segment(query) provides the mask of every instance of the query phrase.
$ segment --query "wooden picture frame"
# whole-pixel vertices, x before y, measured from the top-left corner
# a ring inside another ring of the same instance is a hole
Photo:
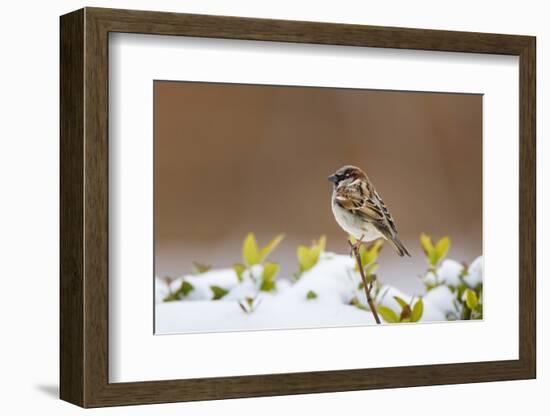
[[[535,92],[535,37],[522,36],[413,29],[261,19],[92,8],[86,8],[62,16],[60,21],[61,39],[61,72],[60,111],[61,148],[60,337],[60,395],[62,399],[83,407],[92,407],[327,392],[536,378],[536,324],[535,267],[536,263]],[[108,374],[108,94],[108,35],[112,32],[322,44],[509,55],[519,56],[520,84],[520,171],[519,360],[347,370],[127,383],[109,383]]]

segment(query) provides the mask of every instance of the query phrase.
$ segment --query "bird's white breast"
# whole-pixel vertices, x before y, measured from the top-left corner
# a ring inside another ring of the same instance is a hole
[[[363,220],[359,215],[351,213],[350,211],[343,208],[332,199],[332,210],[337,222],[343,230],[357,239],[362,239],[362,241],[372,241],[379,238],[384,237],[373,224]]]

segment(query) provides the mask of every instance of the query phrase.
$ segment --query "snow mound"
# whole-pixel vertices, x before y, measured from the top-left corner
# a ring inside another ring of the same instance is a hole
[[[198,275],[185,275],[174,280],[169,288],[158,278],[155,286],[156,306],[156,333],[214,332],[248,330],[307,328],[371,325],[375,323],[370,311],[351,304],[352,300],[358,301],[360,305],[367,306],[364,290],[358,286],[361,281],[359,273],[355,271],[355,261],[350,256],[331,253],[323,253],[317,264],[302,274],[296,282],[279,277],[274,290],[267,292],[260,290],[263,266],[255,266],[249,271],[244,271],[241,282],[233,269],[212,270]],[[394,296],[401,297],[406,303],[422,298],[425,307],[420,322],[445,321],[448,314],[456,312],[453,300],[455,296],[447,286],[440,285],[423,294],[410,295],[390,285],[381,286],[376,296],[376,303],[387,307],[400,314],[401,308]],[[443,281],[452,286],[459,285],[461,277],[469,285],[474,286],[482,281],[482,258],[478,257],[466,271],[464,266],[453,260],[444,260],[437,271],[438,284]],[[161,301],[171,292],[177,291],[184,281],[193,286],[182,300],[169,302]],[[216,286],[227,292],[222,298],[215,301],[212,286]],[[246,307],[246,298],[255,299],[253,308]]]
[[[464,281],[471,287],[474,287],[481,283],[483,278],[483,260],[481,256],[473,261],[469,267],[467,275],[464,277]]]
[[[261,299],[255,311],[248,314],[244,313],[237,302],[198,301],[192,302],[169,302],[157,305],[156,314],[156,333],[162,333],[217,332],[228,331],[268,329],[311,328],[360,325],[370,325],[375,323],[371,314],[349,305],[329,305],[317,299],[298,301],[288,299],[282,300],[272,296]]]

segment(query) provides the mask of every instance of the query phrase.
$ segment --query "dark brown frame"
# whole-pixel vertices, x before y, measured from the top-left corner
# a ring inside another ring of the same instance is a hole
[[[535,116],[536,96],[535,85],[536,41],[534,37],[524,36],[398,28],[152,12],[91,8],[86,8],[62,16],[60,20],[61,37],[60,52],[61,78],[60,105],[61,152],[60,333],[60,395],[63,400],[85,407],[91,407],[293,394],[525,379],[536,378],[536,284],[535,267],[536,239]],[[281,374],[126,383],[109,383],[108,376],[108,56],[108,36],[109,32],[117,32],[357,46],[511,55],[520,56],[520,139],[518,145],[520,156],[519,360]]]

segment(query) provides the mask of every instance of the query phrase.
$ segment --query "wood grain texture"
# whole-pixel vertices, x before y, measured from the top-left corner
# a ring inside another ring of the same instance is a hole
[[[83,359],[84,339],[84,322],[83,307],[84,301],[83,278],[84,233],[83,224],[83,198],[84,194],[83,179],[84,164],[83,151],[84,116],[83,112],[84,104],[84,12],[80,10],[61,19],[60,28],[60,196],[60,398],[82,406],[84,402],[83,381],[85,370]]]
[[[534,378],[536,374],[535,293],[535,103],[535,37],[319,23],[90,8],[86,8],[61,17],[61,349],[61,398],[84,407],[90,407],[295,394]],[[520,282],[520,340],[518,360],[301,373],[127,383],[109,383],[108,377],[108,37],[108,32],[116,32],[357,46],[513,55],[520,56]]]
[[[520,232],[519,287],[519,295],[520,315],[519,319],[520,359],[528,370],[531,378],[536,378],[536,41],[534,37],[522,51],[520,55],[520,141],[519,145],[520,159],[520,183],[519,187],[520,203],[520,219],[519,228]]]

